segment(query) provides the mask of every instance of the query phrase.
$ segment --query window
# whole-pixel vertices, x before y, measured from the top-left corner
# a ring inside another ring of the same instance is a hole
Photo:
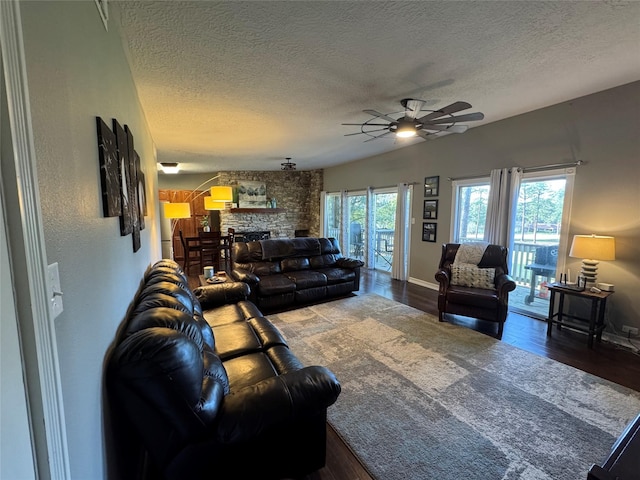
[[[453,181],[453,212],[452,233],[451,237],[455,243],[483,240],[487,211],[489,192],[489,177],[480,179]]]

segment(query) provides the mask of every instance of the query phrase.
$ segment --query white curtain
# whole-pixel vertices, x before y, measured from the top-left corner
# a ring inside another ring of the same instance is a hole
[[[349,215],[348,209],[347,192],[346,190],[340,190],[340,240],[339,242],[341,251],[345,257],[349,257],[349,242],[350,242],[348,229],[349,227],[348,217]]]
[[[491,174],[490,187],[484,237],[484,240],[490,243],[505,246],[509,249],[509,253],[513,251],[513,230],[520,186],[523,175],[522,169],[516,167],[509,169],[508,168],[492,170]],[[511,267],[511,259],[512,255],[509,255],[507,261],[509,269]]]
[[[373,191],[373,187],[369,186],[366,191],[366,209],[365,232],[366,232],[365,239],[365,267],[373,269],[375,266],[375,251],[374,244],[376,232],[375,231],[374,215],[375,205],[374,207],[375,197]]]
[[[484,235],[484,240],[490,243],[509,247],[511,242],[510,237],[510,233],[512,229],[522,175],[522,170],[518,168],[505,168],[491,170],[490,187],[486,221]]]
[[[399,183],[397,189],[394,242],[392,262],[392,278],[404,281],[408,279],[408,248],[409,244],[408,240],[409,210],[407,207],[409,203],[409,196],[410,188],[405,183]]]

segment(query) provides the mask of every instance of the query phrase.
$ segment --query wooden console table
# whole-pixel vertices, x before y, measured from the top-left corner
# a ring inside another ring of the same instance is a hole
[[[599,293],[593,292],[587,289],[580,291],[564,288],[558,284],[553,284],[546,286],[551,293],[549,307],[549,311],[547,321],[547,336],[551,336],[553,324],[556,324],[558,329],[564,327],[574,330],[588,333],[588,347],[592,349],[594,335],[599,343],[603,331],[605,327],[604,322],[604,317],[606,306],[606,300],[614,292],[608,292],[604,291]],[[570,314],[564,312],[564,305],[565,295],[588,299],[591,303],[591,310],[589,319]],[[559,300],[557,312],[555,311],[555,299],[557,293]]]

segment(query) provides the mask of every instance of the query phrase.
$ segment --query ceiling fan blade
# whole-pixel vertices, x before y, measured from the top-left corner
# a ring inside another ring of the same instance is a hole
[[[427,121],[424,123],[431,124],[435,124],[452,123],[481,120],[484,119],[484,114],[480,112],[475,112],[477,113],[472,113],[458,116],[454,116]]]
[[[388,124],[369,123],[365,122],[364,124],[362,123],[344,123],[340,125],[351,126],[360,126],[364,125],[371,126],[384,126],[388,127]]]
[[[395,120],[394,118],[381,113],[374,110],[363,110],[363,112],[386,120],[392,122],[396,122],[396,118]]]
[[[375,132],[381,131],[388,130],[388,128],[382,128],[380,129],[370,130],[366,132],[362,131],[348,134],[343,135],[345,136],[350,136],[362,134],[369,134]]]
[[[438,118],[447,115],[455,113],[472,107],[469,103],[460,101],[458,101],[439,110],[437,110],[418,119],[419,122],[427,121],[428,120]]]
[[[453,125],[449,126],[441,125],[427,124],[422,126],[422,130],[431,130],[447,132],[454,133],[464,133],[468,129],[468,125]]]
[[[376,139],[381,138],[387,135],[391,134],[391,132],[389,131],[387,132],[382,134],[366,140],[362,143],[372,141]]]
[[[434,133],[430,133],[423,130],[419,130],[415,133],[417,133],[417,135],[425,139],[430,140],[437,138],[437,135]]]

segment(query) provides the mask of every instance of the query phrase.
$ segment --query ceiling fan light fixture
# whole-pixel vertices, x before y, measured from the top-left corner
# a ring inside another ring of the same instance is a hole
[[[400,138],[408,138],[416,136],[417,126],[413,120],[403,119],[399,121],[395,131],[396,136]]]
[[[410,125],[406,125],[406,126],[399,127],[396,132],[396,136],[402,138],[408,138],[416,136],[416,130],[414,126]]]

